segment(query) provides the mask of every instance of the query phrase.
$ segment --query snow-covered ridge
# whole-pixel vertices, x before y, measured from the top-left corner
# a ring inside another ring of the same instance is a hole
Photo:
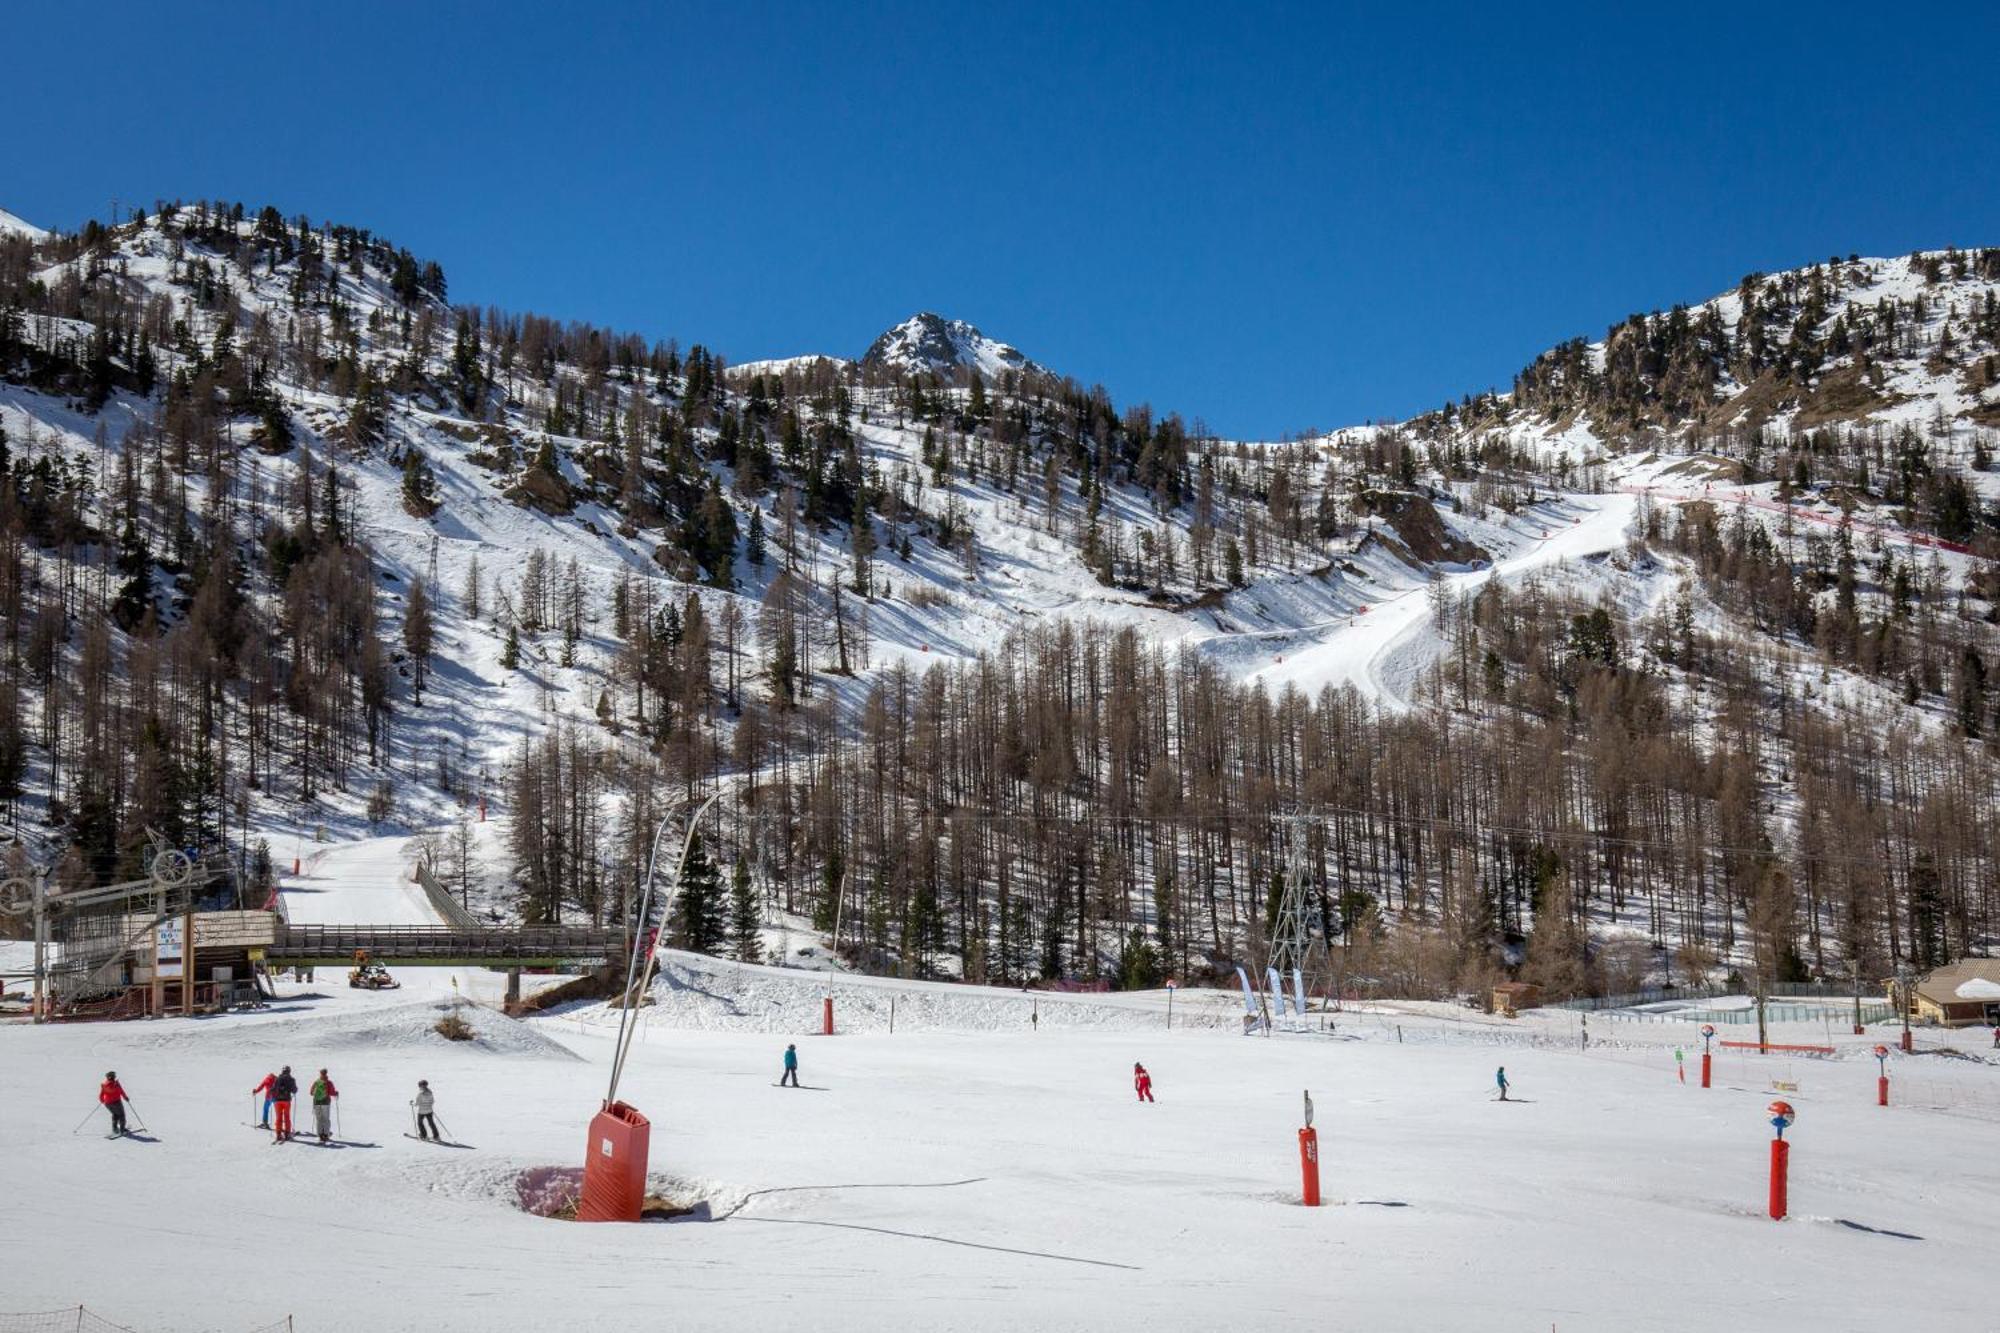
[[[977,371],[982,377],[991,378],[1008,371],[1041,370],[1038,365],[1013,346],[994,340],[966,321],[947,318],[929,311],[914,315],[878,337],[862,359],[862,364],[910,372],[950,373],[961,367]]]
[[[734,380],[745,379],[759,375],[782,376],[791,372],[808,372],[822,364],[835,371],[844,371],[853,364],[849,359],[815,354],[788,357],[760,359],[728,365],[726,373]]]
[[[10,233],[24,235],[32,240],[39,241],[45,239],[50,234],[45,230],[35,226],[4,209],[0,209],[0,233]]]

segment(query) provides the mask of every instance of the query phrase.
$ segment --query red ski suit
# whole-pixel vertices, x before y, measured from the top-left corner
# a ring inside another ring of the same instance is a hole
[[[1135,1090],[1139,1100],[1147,1102],[1154,1102],[1151,1090],[1152,1081],[1149,1073],[1141,1070],[1135,1073],[1134,1082]]]

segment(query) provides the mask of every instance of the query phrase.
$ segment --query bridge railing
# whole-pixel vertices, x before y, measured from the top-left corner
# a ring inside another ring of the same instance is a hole
[[[279,961],[297,958],[345,959],[364,949],[372,958],[416,962],[428,959],[514,960],[608,958],[622,950],[622,932],[615,928],[555,926],[492,927],[436,926],[375,926],[286,924],[280,927],[268,956]]]
[[[447,925],[469,928],[479,926],[479,921],[440,884],[426,863],[420,860],[415,865],[413,874],[416,882],[424,892],[432,908]]]

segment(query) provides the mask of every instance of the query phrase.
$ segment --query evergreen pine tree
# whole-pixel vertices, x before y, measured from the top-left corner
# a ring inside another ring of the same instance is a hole
[[[731,887],[732,931],[735,955],[739,962],[762,962],[761,938],[759,934],[760,916],[757,903],[752,891],[749,867],[740,856],[734,862]]]
[[[1146,939],[1142,929],[1135,926],[1129,933],[1121,951],[1118,967],[1117,988],[1122,990],[1151,989],[1159,985],[1161,978],[1161,967],[1158,953]]]
[[[691,841],[675,901],[672,935],[680,946],[694,952],[715,955],[729,939],[720,872],[703,847],[700,836],[697,832]]]
[[[402,471],[402,501],[406,510],[415,517],[428,517],[439,508],[434,473],[421,449],[413,446],[405,452]]]
[[[852,590],[862,596],[870,596],[872,591],[872,557],[876,544],[865,489],[857,492],[851,530],[853,565]]]
[[[120,626],[129,632],[137,628],[152,603],[152,560],[134,522],[129,517],[121,529],[116,567],[124,579],[113,601],[113,617]]]
[[[772,703],[782,710],[788,710],[796,704],[797,655],[794,637],[788,617],[779,627],[774,637],[773,655],[769,669]]]

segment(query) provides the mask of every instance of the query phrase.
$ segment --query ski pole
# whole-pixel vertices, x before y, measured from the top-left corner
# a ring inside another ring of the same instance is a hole
[[[80,1123],[72,1131],[73,1135],[80,1134],[81,1130],[99,1111],[103,1109],[101,1103],[92,1109]]]
[[[125,1105],[131,1113],[139,1122],[136,1127],[138,1132],[146,1132],[146,1126],[143,1120],[143,1116],[137,1111],[136,1104],[128,1095],[124,1100]]]

